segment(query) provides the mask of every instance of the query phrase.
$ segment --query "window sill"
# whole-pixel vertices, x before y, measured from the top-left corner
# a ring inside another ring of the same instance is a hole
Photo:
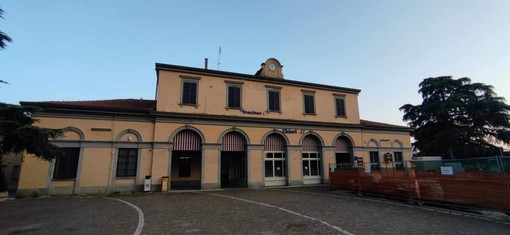
[[[51,180],[53,181],[73,181],[77,178],[59,178],[55,179],[55,178]]]
[[[316,116],[318,114],[314,113],[303,113],[304,116],[308,115],[312,116]]]
[[[186,106],[195,106],[193,107],[198,108],[198,104],[189,104],[179,103],[180,108],[181,107]]]
[[[242,107],[226,107],[225,109],[228,111],[229,110],[242,110]]]
[[[348,117],[349,116],[344,116],[346,115],[342,116],[336,115],[335,118],[340,118],[347,119]]]
[[[271,113],[277,113],[282,114],[282,111],[276,110],[269,110],[266,112]]]

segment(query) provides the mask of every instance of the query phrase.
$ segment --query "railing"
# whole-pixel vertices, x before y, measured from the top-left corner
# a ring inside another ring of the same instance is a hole
[[[363,193],[379,194],[407,199],[411,202],[418,201],[422,202],[447,204],[466,207],[484,207],[510,211],[510,163],[510,157],[492,157],[475,159],[457,160],[429,161],[415,161],[379,163],[349,164],[334,164],[330,166],[330,189],[346,189]]]

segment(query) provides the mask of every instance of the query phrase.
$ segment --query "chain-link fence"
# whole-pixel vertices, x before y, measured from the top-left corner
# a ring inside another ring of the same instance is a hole
[[[410,201],[423,201],[431,203],[446,203],[459,206],[496,208],[510,212],[510,157],[491,157],[487,158],[463,159],[432,161],[415,161],[354,164],[339,164],[330,166],[330,189],[347,189],[364,193],[380,194],[408,199]]]

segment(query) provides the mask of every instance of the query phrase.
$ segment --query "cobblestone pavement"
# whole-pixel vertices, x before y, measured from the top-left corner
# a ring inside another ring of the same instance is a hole
[[[304,187],[294,188],[287,188],[227,190],[120,195],[115,198],[131,203],[142,210],[144,217],[144,226],[141,234],[492,234],[510,234],[510,220],[497,221],[478,215],[409,204],[381,199],[348,195],[340,191],[328,191],[326,187]],[[139,217],[136,210],[121,202],[102,197],[71,197],[44,199],[11,201],[0,204],[0,234],[123,234],[133,234],[138,226]]]

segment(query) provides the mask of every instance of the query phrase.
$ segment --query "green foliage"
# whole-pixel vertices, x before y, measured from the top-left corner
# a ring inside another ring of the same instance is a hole
[[[49,161],[59,156],[60,152],[58,147],[50,143],[50,139],[56,139],[62,137],[64,129],[51,129],[38,127],[33,125],[33,124],[38,121],[32,118],[32,113],[38,110],[36,108],[0,103],[0,163],[3,156],[10,153],[19,154],[24,152],[35,155],[37,157]],[[3,173],[1,168],[0,170],[0,191],[5,191],[6,189],[5,181],[3,179]]]
[[[37,120],[32,118],[32,112],[36,111],[36,109],[31,107],[23,107],[23,106],[0,103],[0,148],[2,155],[10,153],[18,154],[25,151],[28,153],[45,160],[49,161],[55,158],[59,155],[59,148],[48,141],[51,139],[56,139],[62,137],[64,130],[58,130],[38,127],[33,125]]]
[[[506,104],[504,98],[496,96],[491,86],[480,83],[472,83],[469,78],[452,79],[448,76],[424,79],[419,85],[423,100],[421,105],[406,104],[399,109],[404,112],[403,120],[416,130],[411,134],[415,138],[414,147],[424,155],[439,155],[445,157],[456,157],[460,158],[489,156],[498,154],[499,148],[494,145],[498,142],[509,144],[510,140],[510,106]]]
[[[6,42],[12,42],[12,40],[8,35],[1,31],[0,32],[0,50],[5,49],[7,46]],[[0,7],[0,18],[3,18],[3,14],[4,12]]]

